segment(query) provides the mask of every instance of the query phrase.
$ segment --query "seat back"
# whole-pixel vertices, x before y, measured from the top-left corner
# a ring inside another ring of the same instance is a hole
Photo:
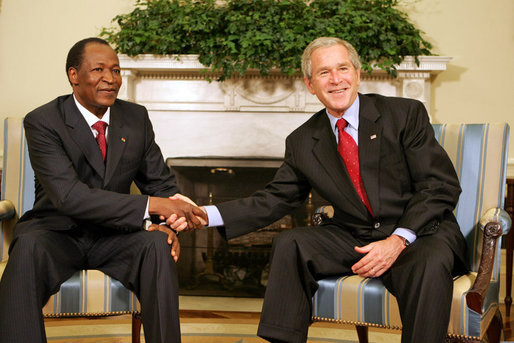
[[[478,224],[481,216],[490,208],[503,208],[504,203],[507,161],[508,155],[509,125],[505,123],[487,123],[485,124],[433,124],[436,138],[447,152],[455,167],[462,190],[455,212],[461,230],[467,242],[469,257],[469,264],[473,272],[477,272],[481,255],[482,237],[481,230]],[[499,276],[499,264],[496,264],[493,273],[493,281]],[[495,261],[499,261],[500,244],[497,245],[497,257]]]
[[[2,261],[6,260],[8,255],[8,248],[12,238],[12,230],[14,225],[21,215],[32,208],[35,196],[34,187],[34,173],[30,164],[28,150],[24,133],[23,122],[23,118],[6,118],[4,121],[4,147],[2,176],[1,195],[1,200],[8,199],[13,203],[16,209],[15,218],[0,222],[0,255]]]
[[[467,242],[469,263],[472,272],[477,272],[482,252],[482,231],[479,224],[480,217],[490,208],[504,208],[506,173],[508,154],[509,125],[505,123],[487,123],[485,124],[439,124],[433,125],[436,137],[451,158],[457,172],[462,190],[455,212],[461,230]],[[499,302],[501,238],[497,241],[495,259],[490,282],[483,306],[484,313],[494,313],[494,311],[486,311],[488,307]],[[480,316],[468,311],[467,329],[468,333],[475,330],[475,335],[479,335],[480,324],[471,325],[472,318],[479,323]]]

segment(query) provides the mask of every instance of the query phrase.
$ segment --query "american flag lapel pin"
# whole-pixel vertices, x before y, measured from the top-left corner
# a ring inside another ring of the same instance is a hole
[[[373,140],[377,138],[377,136],[378,135],[374,134],[370,136],[370,139]]]

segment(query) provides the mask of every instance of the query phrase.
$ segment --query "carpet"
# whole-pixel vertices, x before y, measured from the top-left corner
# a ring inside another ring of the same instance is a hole
[[[131,343],[131,320],[129,316],[114,317],[98,319],[51,319],[45,321],[48,343]],[[262,343],[266,342],[256,336],[258,318],[246,318],[239,316],[235,318],[202,318],[205,314],[201,314],[196,318],[192,318],[190,314],[181,320],[182,343]],[[348,326],[326,323],[315,323],[309,330],[309,343],[358,343],[356,332],[352,326]],[[370,343],[400,343],[400,338],[399,332],[371,329],[369,335]],[[142,334],[142,343],[144,339]]]
[[[182,343],[266,343],[256,336],[262,305],[262,298],[197,297],[189,296],[180,296],[180,311]],[[79,318],[45,319],[45,326],[49,343],[131,343],[131,315],[89,319]],[[310,327],[308,343],[358,343],[357,333],[354,326],[317,322]],[[400,343],[400,332],[392,330],[369,329],[369,343]],[[143,334],[141,341],[144,342]]]

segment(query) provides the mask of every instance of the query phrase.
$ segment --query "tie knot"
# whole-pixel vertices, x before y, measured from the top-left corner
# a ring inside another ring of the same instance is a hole
[[[339,131],[343,130],[347,125],[347,121],[345,119],[341,118],[336,122],[336,126],[338,127]]]
[[[99,134],[105,134],[106,127],[109,125],[105,122],[103,121],[97,121],[96,123],[92,125],[92,128],[96,130]]]

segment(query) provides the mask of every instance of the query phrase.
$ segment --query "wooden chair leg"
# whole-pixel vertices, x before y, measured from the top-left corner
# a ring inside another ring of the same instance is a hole
[[[141,314],[135,311],[132,315],[132,343],[140,343],[141,328],[142,324],[141,319]]]
[[[359,343],[368,343],[368,327],[366,326],[359,325],[355,325],[357,332]]]
[[[487,330],[487,334],[488,342],[491,343],[499,343],[502,339],[501,340],[503,326],[502,317],[500,311],[497,311],[489,326]]]

